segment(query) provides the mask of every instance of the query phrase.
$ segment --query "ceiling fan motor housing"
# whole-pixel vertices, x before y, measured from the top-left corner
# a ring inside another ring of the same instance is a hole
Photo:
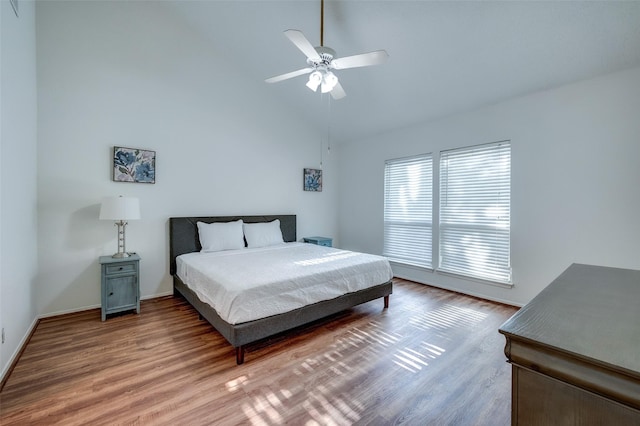
[[[316,68],[322,66],[329,68],[332,61],[336,54],[334,50],[328,47],[322,46],[318,46],[314,48],[317,52],[320,59],[319,62],[317,59],[313,60],[309,58],[307,59],[307,63],[315,67]]]

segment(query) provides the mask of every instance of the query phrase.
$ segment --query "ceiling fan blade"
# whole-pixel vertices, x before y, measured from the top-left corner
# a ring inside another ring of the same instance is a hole
[[[301,75],[310,73],[314,69],[310,67],[309,67],[302,69],[283,74],[266,79],[265,78],[265,82],[269,83],[273,83],[296,77]]]
[[[339,82],[336,83],[336,84],[330,93],[331,93],[331,95],[334,100],[338,100],[343,98],[347,95]]]
[[[287,30],[283,32],[297,48],[305,54],[307,58],[313,61],[319,61],[320,57],[315,49],[311,43],[307,39],[301,31],[292,29]]]
[[[331,63],[332,67],[339,70],[342,69],[359,67],[375,65],[383,63],[388,59],[388,55],[386,51],[382,50],[361,54],[339,58],[334,59]]]

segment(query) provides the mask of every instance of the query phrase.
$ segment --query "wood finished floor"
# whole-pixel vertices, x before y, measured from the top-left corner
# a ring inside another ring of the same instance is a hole
[[[69,425],[237,425],[345,425],[356,424],[389,425],[509,425],[510,417],[511,372],[503,353],[504,339],[496,329],[515,312],[515,308],[397,279],[389,310],[383,310],[381,298],[276,338],[248,347],[245,364],[236,366],[233,348],[181,298],[166,297],[142,302],[140,315],[126,314],[101,322],[99,309],[42,320],[0,395],[0,425],[58,424]]]

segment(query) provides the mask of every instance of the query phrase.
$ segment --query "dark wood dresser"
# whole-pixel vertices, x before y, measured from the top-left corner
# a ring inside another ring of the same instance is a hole
[[[578,264],[573,264],[537,296],[500,327],[499,332],[506,336],[505,354],[512,365],[512,425],[640,425],[640,271]]]

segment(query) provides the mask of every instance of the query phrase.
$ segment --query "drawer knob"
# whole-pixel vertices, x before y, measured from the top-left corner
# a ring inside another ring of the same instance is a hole
[[[123,269],[122,265],[120,268],[119,266],[119,270],[123,270]]]
[[[109,296],[112,296],[113,294],[113,292],[110,292]]]

